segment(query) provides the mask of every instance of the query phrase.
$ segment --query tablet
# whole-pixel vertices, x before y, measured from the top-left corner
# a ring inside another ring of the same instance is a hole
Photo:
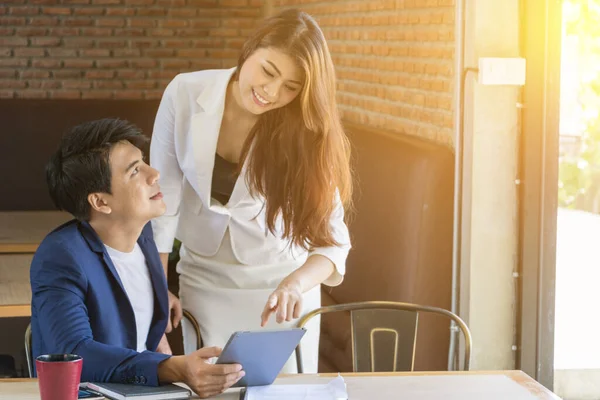
[[[306,332],[305,328],[291,328],[289,329],[276,330],[242,331],[233,333],[224,348],[216,363],[221,364],[230,364],[235,363],[240,364],[245,372],[245,376],[236,383],[233,387],[241,387],[270,385],[278,375]]]

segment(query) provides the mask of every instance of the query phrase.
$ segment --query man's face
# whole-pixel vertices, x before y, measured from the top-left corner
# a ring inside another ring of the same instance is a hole
[[[111,211],[110,217],[114,219],[145,223],[152,219],[161,215],[165,212],[166,208],[158,182],[159,172],[144,162],[142,151],[127,141],[123,141],[113,146],[110,153],[109,160],[111,171],[111,194],[104,194],[105,201]]]

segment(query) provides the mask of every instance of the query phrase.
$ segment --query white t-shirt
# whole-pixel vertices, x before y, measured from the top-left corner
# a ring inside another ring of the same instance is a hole
[[[109,255],[115,266],[130,302],[133,308],[135,319],[137,335],[137,351],[140,352],[147,350],[146,345],[147,338],[154,311],[154,296],[152,283],[144,254],[137,243],[131,253],[123,253],[105,245]]]

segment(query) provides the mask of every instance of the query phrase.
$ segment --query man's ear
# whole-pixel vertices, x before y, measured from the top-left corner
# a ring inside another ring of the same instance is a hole
[[[112,211],[111,207],[107,204],[106,198],[107,194],[103,193],[92,193],[88,195],[88,201],[92,209],[96,211],[107,215],[111,213]]]

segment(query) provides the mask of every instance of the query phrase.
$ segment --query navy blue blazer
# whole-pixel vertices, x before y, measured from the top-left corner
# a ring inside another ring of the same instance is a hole
[[[157,372],[158,364],[170,356],[154,352],[166,328],[168,317],[168,296],[166,279],[154,240],[150,223],[145,226],[138,240],[139,245],[145,256],[154,290],[154,314],[147,338],[146,346],[149,351],[137,353],[137,338],[134,312],[115,267],[98,235],[88,223],[73,220],[52,231],[41,243],[33,259],[30,272],[30,279],[32,291],[31,322],[34,358],[42,354],[70,353],[83,356],[83,367],[81,381],[127,383],[155,386],[159,384]]]

